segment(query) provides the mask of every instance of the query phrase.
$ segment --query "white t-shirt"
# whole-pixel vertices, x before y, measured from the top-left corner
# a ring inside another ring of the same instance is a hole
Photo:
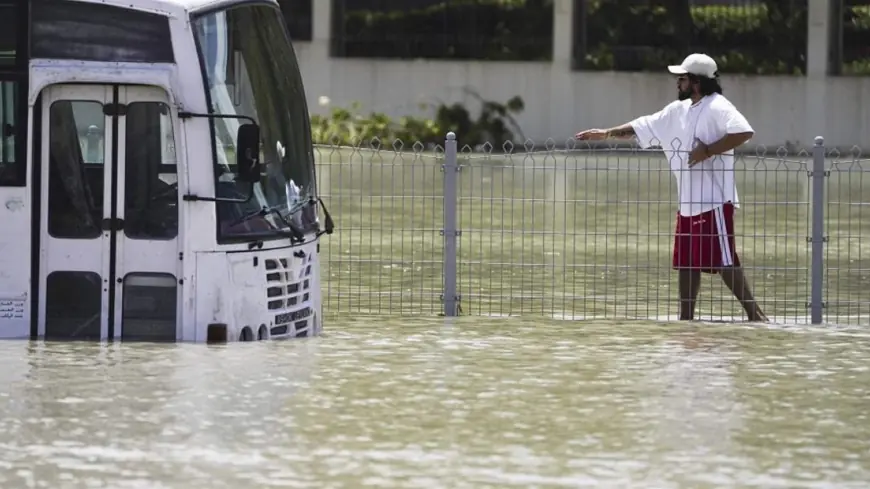
[[[746,119],[729,100],[718,93],[705,97],[693,105],[691,100],[674,101],[656,113],[640,117],[630,122],[641,148],[661,146],[677,181],[680,215],[693,216],[709,211],[729,202],[739,207],[738,197],[734,179],[734,150],[707,159],[689,169],[688,157],[697,140],[709,145],[719,140],[727,134],[754,132]]]

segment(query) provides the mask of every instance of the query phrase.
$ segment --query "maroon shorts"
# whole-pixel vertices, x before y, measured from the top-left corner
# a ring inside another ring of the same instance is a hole
[[[673,268],[678,269],[693,269],[708,273],[717,273],[720,268],[740,265],[739,258],[735,247],[734,230],[734,205],[729,202],[720,207],[696,216],[683,216],[678,213],[676,227],[673,260]]]

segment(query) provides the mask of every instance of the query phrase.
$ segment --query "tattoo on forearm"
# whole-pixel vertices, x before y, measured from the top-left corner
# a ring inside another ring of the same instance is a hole
[[[630,126],[628,127],[620,127],[612,129],[608,131],[608,135],[614,137],[629,137],[634,135],[635,133],[634,129]]]

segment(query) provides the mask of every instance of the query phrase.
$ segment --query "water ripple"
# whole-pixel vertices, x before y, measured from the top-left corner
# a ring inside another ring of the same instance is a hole
[[[631,324],[479,318],[407,320],[369,318],[364,320],[331,320],[326,337],[310,340],[225,346],[49,343],[0,342],[0,488],[140,488],[339,487],[416,488],[560,487],[633,488],[865,488],[870,469],[870,335],[857,328],[748,327],[744,325]]]

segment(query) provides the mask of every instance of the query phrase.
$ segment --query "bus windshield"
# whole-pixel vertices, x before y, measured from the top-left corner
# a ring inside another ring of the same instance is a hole
[[[304,232],[314,227],[316,212],[305,203],[316,196],[314,172],[314,162],[307,105],[296,56],[289,39],[281,11],[274,5],[245,3],[222,10],[210,12],[194,19],[194,27],[210,103],[210,112],[214,114],[247,116],[255,120],[260,127],[263,175],[254,188],[254,197],[247,203],[219,203],[217,207],[219,225],[218,240],[278,236],[291,225]],[[214,142],[216,195],[221,198],[245,199],[250,193],[250,184],[235,180],[235,143],[238,126],[245,120],[229,118],[211,118]],[[256,215],[257,211],[265,208],[269,211]]]

